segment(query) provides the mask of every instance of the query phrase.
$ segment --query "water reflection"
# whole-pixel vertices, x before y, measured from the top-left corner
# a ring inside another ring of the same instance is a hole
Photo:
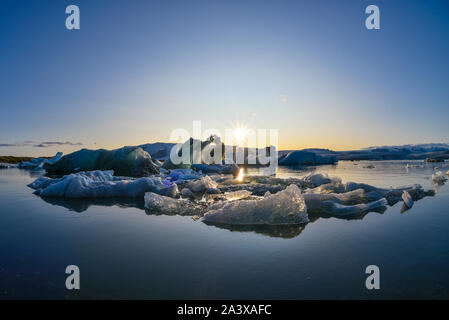
[[[375,208],[368,211],[364,211],[356,214],[350,214],[342,216],[343,215],[337,216],[329,214],[321,214],[323,213],[317,214],[309,213],[309,219],[312,223],[320,218],[328,219],[329,218],[336,218],[342,220],[361,220],[366,217],[369,213],[375,213],[382,214],[386,212],[387,208],[387,206],[383,206],[381,207]]]
[[[219,228],[228,230],[232,232],[252,232],[263,235],[271,237],[275,237],[289,239],[299,236],[306,226],[306,224],[298,225],[237,225],[217,224],[213,224],[205,222],[205,224]]]
[[[117,206],[121,208],[135,208],[143,210],[148,215],[168,215],[160,212],[154,212],[150,211],[144,207],[144,201],[141,199],[117,198],[95,199],[74,199],[41,197],[41,199],[50,204],[60,206],[74,212],[81,213],[87,210],[92,206],[102,206],[106,207]],[[280,238],[290,239],[299,236],[308,224],[290,225],[238,225],[218,224],[208,223],[204,222],[205,224],[219,228],[228,230],[232,232],[252,232],[266,236]],[[309,223],[312,223],[321,218],[325,219],[334,218],[345,220],[362,220],[368,213],[373,212],[383,214],[387,209],[387,207],[380,207],[368,212],[364,212],[353,215],[339,216],[337,217],[329,214],[309,213]]]
[[[107,207],[116,206],[123,208],[136,208],[144,210],[144,203],[143,199],[121,198],[90,199],[73,199],[61,198],[45,197],[41,197],[44,201],[50,204],[60,206],[72,211],[76,212],[81,213],[87,210],[92,206],[103,206]]]

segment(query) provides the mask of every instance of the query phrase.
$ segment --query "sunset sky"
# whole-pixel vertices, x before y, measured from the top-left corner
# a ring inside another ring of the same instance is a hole
[[[449,21],[444,19],[449,11],[449,1],[297,1],[196,0],[173,1],[0,1],[0,155],[51,155],[58,151],[69,152],[82,148],[110,148],[169,140],[170,133],[178,127],[192,131],[192,121],[200,120],[204,128],[215,128],[223,131],[240,123],[255,129],[279,129],[279,149],[294,149],[317,147],[339,150],[360,148],[377,145],[435,142],[449,142]],[[65,7],[71,4],[79,5],[81,13],[81,30],[65,29]],[[365,25],[365,7],[370,4],[379,5],[381,30],[366,30]]]

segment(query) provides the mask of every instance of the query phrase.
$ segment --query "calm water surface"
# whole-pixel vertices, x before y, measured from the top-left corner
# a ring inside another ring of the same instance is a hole
[[[412,209],[401,214],[402,201],[391,207],[382,214],[373,212],[356,221],[333,218],[320,218],[304,227],[243,229],[231,230],[206,225],[189,217],[156,215],[149,215],[141,208],[143,203],[67,201],[57,200],[48,202],[33,194],[27,185],[42,173],[13,169],[0,170],[0,298],[125,298],[232,299],[267,298],[271,299],[362,298],[449,298],[449,193],[447,185],[435,187],[429,178],[439,164],[406,170],[404,161],[366,162],[342,162],[337,165],[310,168],[305,171],[285,167],[278,172],[279,177],[300,176],[312,171],[323,172],[342,177],[344,181],[364,182],[381,187],[418,183],[427,188],[437,188],[437,196],[425,198],[415,203]],[[65,288],[65,267],[71,264],[79,266],[81,273],[81,290],[68,292]],[[365,267],[372,264],[379,265],[381,274],[381,289],[368,291],[365,287]],[[370,164],[375,165],[374,169],[364,168]]]

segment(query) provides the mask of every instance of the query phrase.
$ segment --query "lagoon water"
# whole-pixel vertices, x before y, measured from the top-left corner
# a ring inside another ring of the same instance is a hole
[[[435,186],[429,178],[439,164],[425,164],[425,168],[405,168],[407,163],[422,164],[408,161],[358,162],[342,161],[336,165],[314,167],[303,170],[282,167],[278,172],[278,177],[301,176],[311,171],[324,172],[342,177],[343,181],[363,182],[382,187],[419,183],[426,189],[437,188],[437,195],[417,201],[411,209],[401,213],[402,201],[382,213],[372,212],[360,219],[350,220],[321,217],[306,225],[283,228],[239,228],[227,229],[207,225],[190,217],[158,215],[149,215],[143,209],[143,202],[43,200],[25,186],[43,173],[16,169],[0,170],[0,299],[26,298],[41,299],[114,298],[167,299],[346,299],[449,298],[449,185]],[[80,268],[82,289],[68,291],[65,287],[65,267],[74,264]],[[380,267],[380,290],[367,290],[365,286],[365,267],[373,264]],[[374,168],[366,168],[370,163]],[[447,171],[448,167],[439,170]]]

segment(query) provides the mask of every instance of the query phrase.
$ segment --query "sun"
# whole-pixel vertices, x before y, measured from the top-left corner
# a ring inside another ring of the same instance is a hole
[[[243,142],[245,140],[247,133],[246,134],[247,129],[245,128],[239,127],[241,128],[235,128],[234,131],[235,139],[239,142]]]

